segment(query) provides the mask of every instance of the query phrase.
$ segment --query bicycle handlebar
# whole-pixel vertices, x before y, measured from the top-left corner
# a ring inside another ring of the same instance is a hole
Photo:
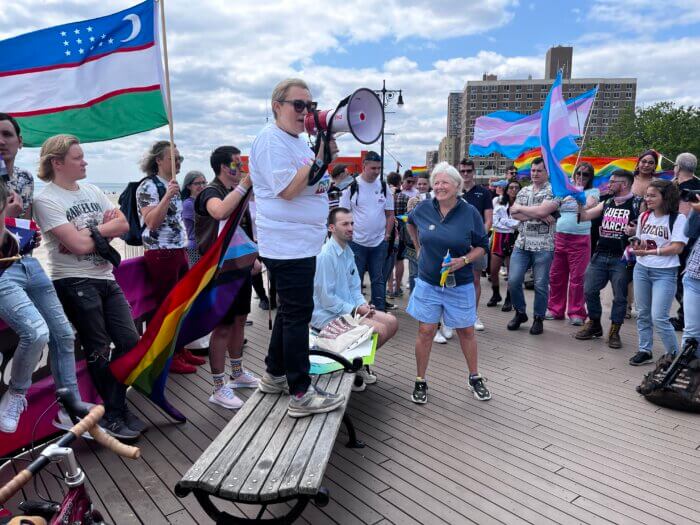
[[[69,430],[56,444],[62,447],[67,446],[84,433],[88,431],[98,443],[119,455],[131,459],[136,459],[140,457],[140,449],[120,442],[113,437],[106,434],[97,424],[104,414],[104,407],[100,405],[94,405],[88,414]],[[42,455],[12,478],[9,482],[0,489],[0,505],[5,503],[18,491],[37,473],[51,461]]]

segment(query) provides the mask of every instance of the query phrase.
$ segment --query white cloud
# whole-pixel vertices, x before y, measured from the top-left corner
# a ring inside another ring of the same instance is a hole
[[[616,27],[641,34],[654,33],[676,26],[684,26],[700,22],[700,3],[696,0],[665,0],[661,2],[657,0],[595,0],[587,16],[593,21],[613,23]]]

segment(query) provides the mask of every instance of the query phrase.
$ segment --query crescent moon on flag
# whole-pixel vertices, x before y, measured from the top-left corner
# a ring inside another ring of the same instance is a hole
[[[127,42],[133,40],[139,33],[141,29],[141,22],[139,17],[135,14],[129,14],[124,17],[123,20],[129,20],[132,24],[132,31],[130,35],[125,39],[121,40],[121,42]]]

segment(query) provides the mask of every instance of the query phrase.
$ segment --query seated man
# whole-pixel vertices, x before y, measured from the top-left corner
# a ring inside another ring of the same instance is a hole
[[[316,329],[321,329],[333,320],[344,314],[358,314],[364,317],[361,322],[374,328],[378,335],[378,349],[397,333],[398,321],[393,315],[375,310],[374,306],[367,303],[361,292],[360,278],[352,251],[348,244],[353,238],[353,215],[347,208],[339,207],[332,210],[329,215],[328,226],[331,236],[322,249],[316,260],[316,271],[314,281],[314,310],[312,315],[311,326]],[[357,373],[368,384],[376,383],[376,376],[367,368]]]

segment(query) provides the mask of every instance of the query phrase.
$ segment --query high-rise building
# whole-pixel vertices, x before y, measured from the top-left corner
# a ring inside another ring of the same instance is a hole
[[[498,80],[497,75],[484,75],[483,80],[477,81],[468,81],[462,93],[462,113],[461,134],[456,157],[466,156],[474,133],[474,124],[477,117],[501,110],[507,110],[525,114],[531,114],[541,109],[556,75],[555,70],[553,78],[517,80]],[[612,125],[616,123],[622,110],[635,107],[637,83],[637,78],[567,78],[563,83],[564,98],[569,99],[588,91],[598,85],[599,90],[588,121],[587,138],[604,135]],[[495,170],[495,175],[502,175],[505,169],[512,161],[498,154],[494,154],[487,157],[474,157],[478,175],[483,177],[485,170]],[[548,75],[550,63],[570,70],[572,53],[570,48],[554,47],[547,54],[547,69]],[[583,134],[585,123],[581,121],[581,134]]]
[[[425,164],[428,172],[431,172],[433,168],[438,162],[438,150],[431,150],[426,152],[426,159]]]
[[[460,159],[459,137],[443,137],[440,143],[438,151],[438,162],[446,161],[455,167]]]
[[[550,80],[554,80],[556,77],[559,69],[563,69],[563,79],[571,79],[571,74],[573,47],[557,46],[549,49],[546,54],[545,67],[545,79]]]

